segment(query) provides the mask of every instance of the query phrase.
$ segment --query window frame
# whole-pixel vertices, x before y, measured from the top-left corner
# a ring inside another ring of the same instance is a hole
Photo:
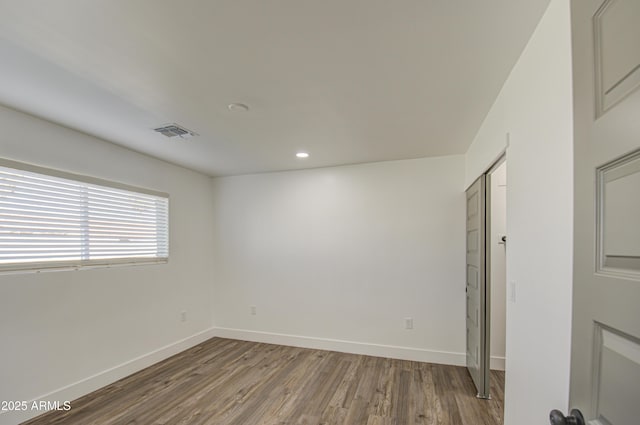
[[[87,259],[52,261],[39,261],[21,262],[0,264],[0,274],[9,274],[20,273],[73,270],[79,270],[125,266],[160,264],[165,264],[169,262],[170,250],[170,197],[168,193],[158,191],[90,176],[73,173],[6,159],[0,157],[0,166],[20,171],[40,174],[44,176],[70,180],[75,182],[131,192],[166,199],[167,205],[166,227],[167,231],[167,257],[129,257],[98,259]]]

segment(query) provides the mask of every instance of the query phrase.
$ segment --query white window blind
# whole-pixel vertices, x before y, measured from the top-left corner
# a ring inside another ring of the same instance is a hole
[[[77,176],[49,170],[44,174],[40,168],[3,160],[0,164],[0,271],[97,266],[127,263],[162,262],[168,260],[168,196],[147,191],[141,192],[115,183],[108,185],[95,183],[106,183],[89,177]]]

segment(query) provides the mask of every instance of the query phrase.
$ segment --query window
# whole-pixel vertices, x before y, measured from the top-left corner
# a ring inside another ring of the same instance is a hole
[[[62,268],[75,268],[156,262],[166,262],[168,258],[168,196],[164,194],[42,168],[0,159],[0,271],[35,270]]]

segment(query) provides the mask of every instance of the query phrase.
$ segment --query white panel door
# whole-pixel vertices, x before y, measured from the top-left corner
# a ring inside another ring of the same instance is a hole
[[[478,391],[478,398],[489,398],[489,359],[487,339],[487,331],[488,321],[486,305],[485,254],[485,201],[485,176],[483,175],[470,186],[466,193],[466,333],[466,359],[467,367]]]
[[[584,422],[576,410],[568,423],[588,423],[592,425],[636,425],[640,423],[638,408],[640,404],[640,90],[640,0],[575,0],[571,3],[572,19],[574,97],[574,161],[575,195],[573,312],[570,404],[583,413]],[[552,425],[563,423],[561,413],[554,411],[551,420]]]

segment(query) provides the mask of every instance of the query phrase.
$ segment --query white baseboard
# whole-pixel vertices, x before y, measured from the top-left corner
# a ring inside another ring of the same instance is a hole
[[[492,356],[490,360],[490,369],[493,370],[505,371],[505,367],[506,360],[505,362],[505,357],[493,356]]]
[[[333,351],[415,361],[461,366],[466,365],[466,355],[462,353],[404,347],[321,338],[255,331],[224,328],[214,328],[216,336],[233,339],[274,344]]]
[[[216,328],[210,328],[168,345],[81,380],[28,401],[28,406],[32,406],[33,402],[48,401],[58,401],[62,403],[67,400],[71,401],[105,386],[163,360],[216,336]],[[44,411],[26,409],[26,411],[10,411],[0,412],[0,425],[16,425],[44,413]]]

